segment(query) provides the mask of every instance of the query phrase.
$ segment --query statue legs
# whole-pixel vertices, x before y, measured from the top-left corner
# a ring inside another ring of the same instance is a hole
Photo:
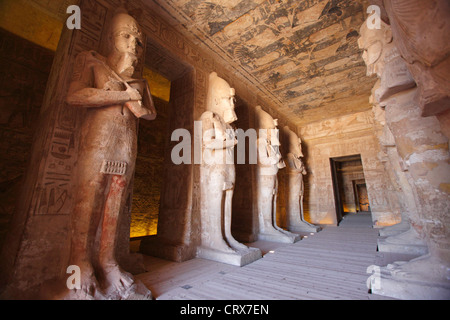
[[[201,194],[202,198],[201,211],[201,245],[197,250],[198,257],[240,266],[253,262],[261,257],[261,253],[259,249],[248,247],[235,240],[231,233],[232,205],[232,200],[234,188],[234,168],[229,165],[216,165],[210,166],[206,165],[200,168],[201,174]]]
[[[300,236],[284,230],[276,225],[276,214],[277,184],[277,175],[259,175],[258,180],[258,186],[257,195],[259,227],[258,239],[262,240],[286,243],[293,243],[300,240]]]

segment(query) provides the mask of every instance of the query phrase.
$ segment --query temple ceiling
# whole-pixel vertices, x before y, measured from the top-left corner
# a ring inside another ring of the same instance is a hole
[[[370,109],[369,98],[376,78],[366,77],[366,69],[357,42],[360,27],[365,20],[367,4],[365,0],[211,0],[207,1],[195,0],[141,0],[144,4],[167,20],[175,28],[192,42],[206,51],[255,89],[257,94],[297,126]],[[63,10],[69,1],[63,0],[54,1],[34,0],[28,2],[18,1],[4,1],[3,6],[7,3],[23,8],[27,4],[31,15],[33,7],[45,10],[49,17],[62,24],[67,16]],[[35,40],[43,31],[42,25],[48,22],[37,24],[28,38]],[[40,36],[46,39],[58,32],[51,32]],[[13,24],[17,19],[8,14]]]
[[[193,41],[213,52],[220,59],[231,66],[258,89],[262,95],[274,105],[277,110],[299,126],[309,123],[343,115],[370,109],[369,98],[375,79],[366,76],[366,67],[362,59],[357,43],[360,28],[366,17],[366,5],[364,1],[346,0],[211,0],[207,1],[193,0],[143,0],[152,8],[157,7],[179,25],[177,28]]]

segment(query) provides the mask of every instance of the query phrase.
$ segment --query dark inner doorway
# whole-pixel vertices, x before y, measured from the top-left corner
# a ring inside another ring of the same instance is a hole
[[[330,162],[332,174],[333,188],[336,210],[337,220],[338,224],[347,213],[370,212],[370,206],[365,178],[360,154],[342,157],[330,158]]]

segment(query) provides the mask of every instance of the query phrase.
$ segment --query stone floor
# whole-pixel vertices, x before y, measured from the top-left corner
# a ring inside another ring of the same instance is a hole
[[[238,267],[197,258],[181,263],[172,262],[148,256],[144,257],[146,268],[151,271],[136,276],[153,292],[154,298],[162,300],[180,299],[185,300],[294,300],[319,299],[333,300],[344,299],[349,300],[386,299],[390,298],[369,294],[366,282],[370,274],[366,272],[369,265],[380,263],[384,265],[398,259],[394,256],[376,252],[377,244],[378,230],[372,228],[371,214],[350,214],[345,217],[338,227],[330,226],[315,234],[303,234],[303,239],[295,244],[283,244],[260,241],[248,245],[261,248],[264,257],[244,267]]]

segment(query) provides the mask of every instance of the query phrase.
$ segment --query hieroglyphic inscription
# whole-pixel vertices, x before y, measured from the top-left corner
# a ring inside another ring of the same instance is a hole
[[[80,117],[80,111],[73,108],[69,108],[64,102],[68,84],[70,80],[67,75],[71,74],[72,64],[77,54],[87,50],[97,50],[100,44],[101,36],[107,13],[107,8],[100,4],[92,1],[82,0],[80,4],[83,28],[79,30],[74,30],[68,51],[69,55],[67,62],[62,62],[61,71],[59,77],[59,83],[54,88],[56,95],[50,100],[50,109],[58,115],[48,141],[49,147],[46,157],[43,176],[38,182],[33,196],[31,209],[33,213],[38,215],[53,214],[70,214],[72,206],[74,185],[74,169],[76,161],[78,129]]]

